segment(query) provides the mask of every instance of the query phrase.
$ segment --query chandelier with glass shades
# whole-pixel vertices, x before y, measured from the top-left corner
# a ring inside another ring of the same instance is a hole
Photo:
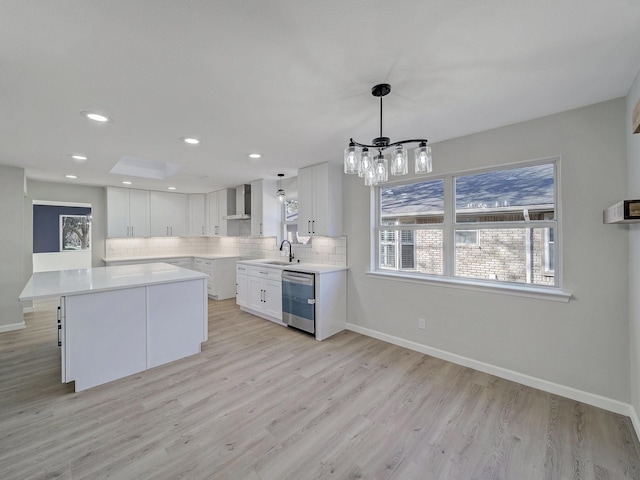
[[[388,174],[396,176],[408,174],[408,153],[405,144],[418,143],[418,147],[414,149],[415,167],[415,173],[419,174],[430,173],[432,169],[432,160],[431,149],[427,144],[427,139],[413,139],[391,142],[389,137],[382,136],[382,98],[391,92],[390,84],[378,84],[372,88],[372,95],[380,98],[380,136],[373,139],[371,145],[357,142],[351,138],[349,144],[344,153],[344,174],[357,174],[364,179],[365,186],[374,186],[379,183],[388,181]],[[391,158],[391,166],[389,170],[389,161],[382,152],[393,147]],[[375,157],[369,149],[377,150]]]

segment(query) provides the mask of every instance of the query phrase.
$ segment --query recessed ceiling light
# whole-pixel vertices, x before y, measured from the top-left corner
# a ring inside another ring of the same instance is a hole
[[[132,183],[131,181],[122,181],[122,184],[129,185],[133,184]]]
[[[65,175],[66,178],[71,179],[77,179],[77,176],[76,175],[72,175],[69,174]]]
[[[257,153],[250,153],[248,156],[253,159],[257,159],[261,158],[261,154]]]
[[[193,145],[196,145],[200,143],[200,140],[196,138],[192,137],[182,137],[181,140],[185,143]]]
[[[168,190],[176,190],[176,187],[172,186],[170,186],[169,185]]]
[[[104,122],[108,122],[110,119],[106,116],[102,114],[95,112],[84,111],[80,113],[86,117],[94,121],[104,123]]]
[[[83,161],[87,160],[88,158],[87,156],[79,154],[72,154],[71,156],[74,160]]]

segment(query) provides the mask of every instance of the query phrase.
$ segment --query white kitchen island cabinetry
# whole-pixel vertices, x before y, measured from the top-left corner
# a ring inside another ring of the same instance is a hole
[[[340,236],[342,231],[342,176],[338,165],[324,163],[304,168],[298,170],[298,232],[302,235]]]
[[[34,273],[20,296],[21,301],[60,296],[59,339],[61,349],[62,379],[65,383],[75,381],[75,390],[80,391],[201,352],[201,343],[208,339],[208,312],[205,274],[161,263]]]

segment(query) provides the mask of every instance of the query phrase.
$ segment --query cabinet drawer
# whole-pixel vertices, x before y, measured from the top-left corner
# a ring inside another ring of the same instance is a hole
[[[272,279],[280,280],[282,275],[282,271],[281,269],[265,267],[261,266],[248,266],[248,275],[256,277]]]
[[[244,275],[248,274],[248,266],[243,264],[236,264],[236,273],[241,275],[244,274]]]

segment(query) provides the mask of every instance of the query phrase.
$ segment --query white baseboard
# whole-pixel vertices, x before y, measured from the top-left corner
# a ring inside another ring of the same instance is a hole
[[[31,313],[35,312],[35,307],[33,306],[29,307],[23,307],[23,314],[27,313]]]
[[[0,325],[0,333],[1,333],[23,329],[24,329],[26,325],[24,321],[16,323],[5,325]]]
[[[636,436],[640,437],[640,420],[637,413],[635,408],[631,405],[628,407],[630,408],[630,412],[629,416],[631,420],[635,430],[636,434]]]
[[[637,433],[640,437],[640,422],[634,408],[629,404],[596,394],[583,391],[500,367],[455,354],[390,335],[349,323],[347,323],[347,329],[371,337],[396,345],[460,365],[544,391],[578,401],[619,414],[630,417]]]

